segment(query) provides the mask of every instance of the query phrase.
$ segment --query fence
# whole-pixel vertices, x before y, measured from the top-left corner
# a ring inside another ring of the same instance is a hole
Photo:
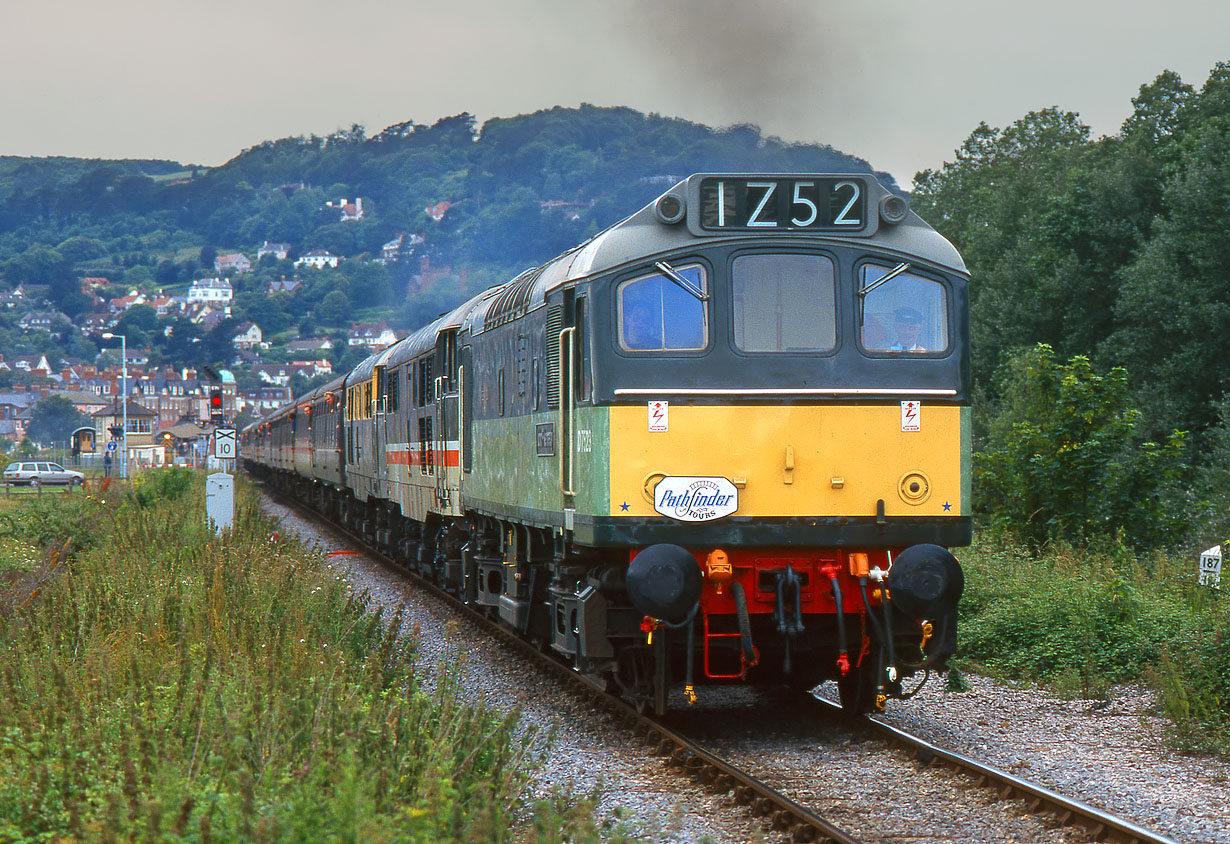
[[[43,494],[60,495],[89,490],[91,486],[98,486],[108,479],[87,477],[82,485],[66,484],[36,484],[28,482],[17,483],[7,480],[3,480],[4,497],[27,495],[43,496]]]

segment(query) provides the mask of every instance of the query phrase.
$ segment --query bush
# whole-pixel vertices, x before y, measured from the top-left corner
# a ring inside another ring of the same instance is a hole
[[[0,513],[0,539],[8,539],[35,549],[68,542],[66,550],[76,552],[92,547],[99,541],[100,534],[116,503],[115,496],[111,496],[110,505],[105,495],[101,498],[94,495],[73,493],[65,495],[23,496],[11,508]]]
[[[1185,527],[1176,489],[1183,470],[1184,434],[1175,431],[1164,444],[1141,442],[1136,431],[1141,418],[1129,395],[1126,370],[1115,368],[1105,375],[1094,374],[1088,358],[1074,357],[1067,364],[1058,363],[1050,346],[1040,344],[1011,358],[1000,373],[999,393],[1005,398],[988,425],[985,449],[975,454],[974,472],[977,510],[989,516],[994,524],[1036,546],[1050,539],[1080,542],[1122,534],[1133,546],[1148,548],[1177,544]]]
[[[1081,549],[1056,542],[1037,552],[1001,533],[980,533],[961,558],[967,582],[960,609],[960,665],[1003,678],[1042,682],[1062,693],[1091,699],[1104,695],[1113,683],[1147,681],[1157,689],[1164,713],[1172,719],[1176,744],[1187,750],[1230,755],[1230,602],[1222,595],[1198,584],[1195,558],[1175,558],[1159,554],[1138,557],[1122,539]]]
[[[140,507],[148,507],[159,501],[169,502],[178,500],[195,487],[196,472],[192,469],[184,467],[168,467],[138,474],[132,484],[128,494]]]
[[[1209,753],[1230,758],[1230,612],[1223,611],[1192,618],[1164,653],[1152,676],[1160,692],[1164,711],[1172,721],[1175,743],[1188,752]]]

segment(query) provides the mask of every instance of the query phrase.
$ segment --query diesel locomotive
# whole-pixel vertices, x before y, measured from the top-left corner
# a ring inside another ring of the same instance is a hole
[[[954,247],[869,174],[697,174],[683,180],[640,211],[554,259],[474,298],[241,432],[243,465],[354,530],[410,568],[644,708],[664,713],[717,683],[788,684],[804,688],[835,679],[844,710],[861,714],[909,693],[954,654],[962,571],[950,548],[967,544],[971,535],[968,272]]]

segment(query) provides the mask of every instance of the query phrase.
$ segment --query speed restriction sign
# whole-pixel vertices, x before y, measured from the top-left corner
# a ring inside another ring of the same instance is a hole
[[[231,460],[236,458],[236,430],[233,428],[217,428],[214,434],[214,458]]]

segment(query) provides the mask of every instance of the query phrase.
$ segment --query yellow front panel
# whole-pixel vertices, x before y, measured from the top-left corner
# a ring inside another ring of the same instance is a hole
[[[651,475],[722,476],[740,486],[737,516],[875,516],[877,499],[884,499],[886,516],[964,516],[968,502],[962,500],[962,408],[921,405],[918,431],[904,431],[900,405],[850,406],[710,406],[668,405],[668,431],[650,432],[647,405],[611,407],[610,420],[611,516],[656,516],[645,486]]]

